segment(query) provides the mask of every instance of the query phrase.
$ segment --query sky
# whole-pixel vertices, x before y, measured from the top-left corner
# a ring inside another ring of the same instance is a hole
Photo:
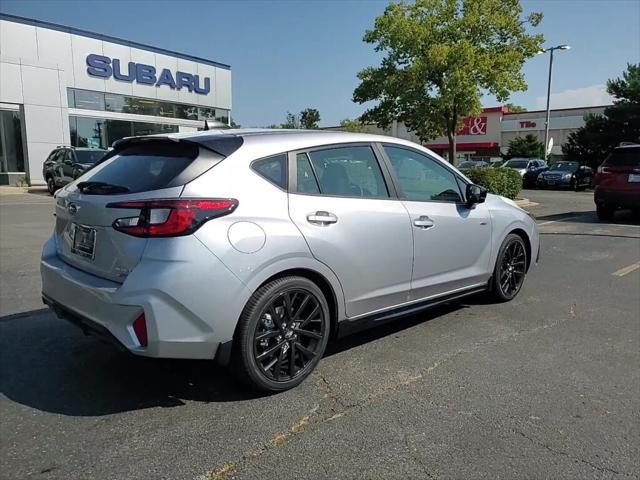
[[[376,16],[383,13],[387,1],[369,0],[325,0],[319,1],[285,0],[272,1],[238,0],[234,1],[116,0],[1,0],[1,12],[67,25],[214,60],[232,65],[233,119],[243,126],[263,126],[283,122],[287,111],[296,112],[308,107],[320,110],[322,126],[337,125],[341,119],[358,117],[366,106],[352,103],[352,93],[358,82],[356,73],[365,67],[379,65],[382,56],[361,40],[365,30],[372,27]],[[546,46],[569,44],[572,50],[556,52],[554,60],[551,108],[608,104],[610,100],[605,90],[606,79],[621,75],[628,62],[640,63],[640,0],[522,0],[525,12],[542,11],[545,19],[533,32],[545,34]],[[523,68],[528,86],[528,91],[513,94],[510,101],[531,110],[545,108],[549,55],[538,55],[528,60]],[[496,106],[495,99],[485,95],[484,106]]]

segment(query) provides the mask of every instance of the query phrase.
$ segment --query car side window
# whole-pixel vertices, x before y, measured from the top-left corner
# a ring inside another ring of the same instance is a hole
[[[60,150],[53,151],[55,152],[51,155],[50,160],[55,163],[57,163],[61,162],[64,154],[64,150],[62,149],[58,149]]]
[[[454,173],[428,156],[412,150],[388,145],[384,147],[398,180],[402,198],[413,201],[463,202],[459,186]]]
[[[71,163],[72,161],[71,152],[69,149],[65,149],[61,151],[61,154],[59,158],[59,161],[63,163]]]
[[[263,177],[286,191],[288,184],[287,154],[280,154],[275,156],[256,161],[252,165],[253,170]]]
[[[306,153],[300,153],[296,155],[297,185],[297,192],[304,193],[318,194],[320,191],[317,181],[308,157]]]
[[[375,155],[371,146],[354,146],[336,147],[320,150],[309,151],[309,157],[318,181],[321,194],[351,197],[376,198],[388,198],[389,195],[383,175]]]

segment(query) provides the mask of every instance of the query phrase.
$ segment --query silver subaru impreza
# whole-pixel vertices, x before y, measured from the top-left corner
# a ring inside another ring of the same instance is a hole
[[[251,130],[213,130],[195,133],[121,139],[101,162],[55,195],[56,231],[43,247],[41,267],[44,302],[63,318],[140,356],[213,360],[234,366],[239,377],[254,388],[269,391],[287,390],[303,381],[318,363],[331,339],[484,290],[497,301],[509,301],[519,293],[527,272],[539,255],[539,237],[534,220],[510,200],[487,193],[434,153],[411,142],[383,136],[325,131]]]

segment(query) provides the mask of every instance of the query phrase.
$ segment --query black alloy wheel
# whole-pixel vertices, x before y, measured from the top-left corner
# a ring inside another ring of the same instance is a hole
[[[292,380],[297,376],[303,374],[310,363],[318,354],[318,349],[326,332],[322,309],[318,300],[311,292],[300,289],[292,289],[281,293],[276,298],[272,299],[263,311],[254,334],[254,347],[253,352],[255,360],[264,375],[271,380],[280,381]]]
[[[527,251],[523,240],[519,235],[513,234],[509,234],[505,239],[500,249],[494,271],[492,288],[494,296],[498,301],[508,301],[514,298],[519,292],[524,282],[527,268]]]
[[[241,378],[253,388],[264,391],[281,391],[292,387],[303,381],[315,367],[324,353],[328,339],[330,325],[328,305],[321,290],[311,281],[302,277],[286,277],[269,283],[258,290],[246,306],[240,321],[236,338],[235,353],[238,369],[241,374]]]

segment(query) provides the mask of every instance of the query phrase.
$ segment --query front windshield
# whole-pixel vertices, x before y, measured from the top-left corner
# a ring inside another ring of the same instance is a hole
[[[102,158],[107,152],[104,150],[95,149],[97,150],[76,150],[77,163],[84,164],[94,164]]]
[[[551,167],[552,170],[569,171],[574,171],[578,169],[579,164],[576,162],[560,162],[553,164]]]
[[[471,168],[475,166],[475,162],[467,161],[466,162],[462,162],[459,166],[461,168]]]
[[[512,168],[522,169],[527,167],[528,161],[524,160],[510,160],[503,166],[507,167]]]

